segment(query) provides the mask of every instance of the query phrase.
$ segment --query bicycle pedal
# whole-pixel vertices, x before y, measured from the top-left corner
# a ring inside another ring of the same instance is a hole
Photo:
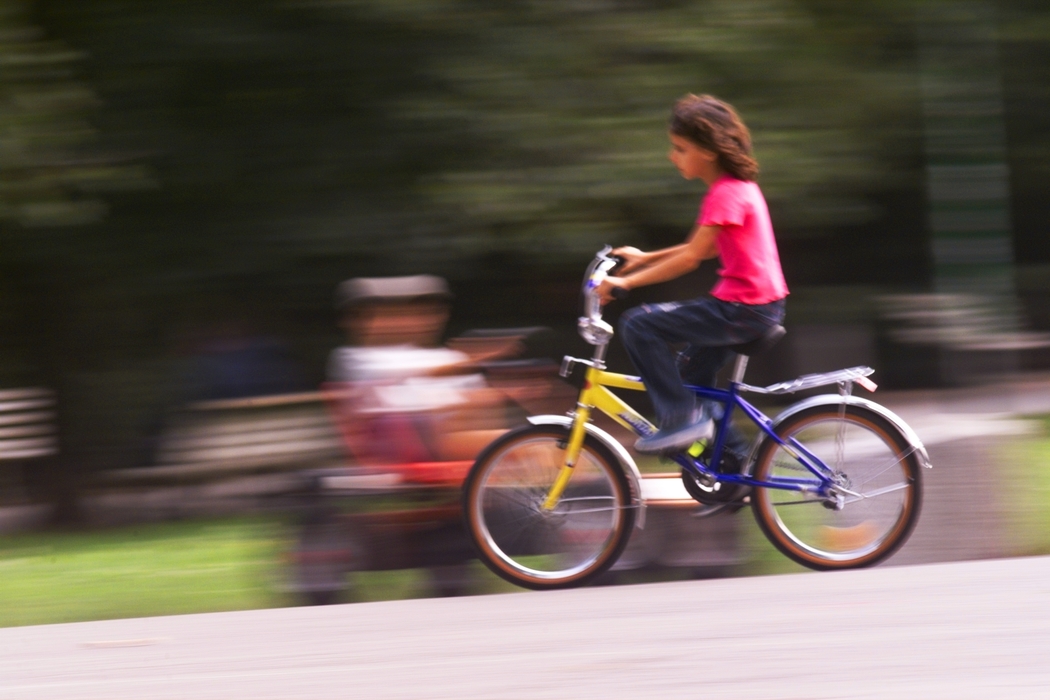
[[[736,513],[750,505],[750,496],[745,496],[742,500],[716,504],[702,505],[690,515],[692,517],[701,519],[724,513],[731,515]]]
[[[720,513],[725,512],[730,504],[726,503],[721,504],[709,505],[702,505],[690,514],[692,518],[701,519],[711,517]]]
[[[742,499],[728,504],[730,508],[726,509],[728,513],[733,514],[749,506],[751,502],[750,496],[746,496]]]

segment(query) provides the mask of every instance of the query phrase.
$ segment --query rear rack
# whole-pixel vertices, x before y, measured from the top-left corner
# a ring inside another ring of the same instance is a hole
[[[788,394],[811,388],[835,384],[846,385],[858,384],[869,391],[875,391],[876,384],[865,378],[874,372],[872,368],[864,366],[859,366],[825,373],[803,375],[793,380],[770,385],[766,387],[758,387],[742,383],[737,386],[739,391],[770,395]]]

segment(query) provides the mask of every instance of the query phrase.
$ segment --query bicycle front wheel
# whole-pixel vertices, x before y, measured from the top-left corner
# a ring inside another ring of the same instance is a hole
[[[917,522],[921,501],[921,467],[918,454],[900,430],[884,417],[867,407],[846,404],[815,406],[788,418],[776,431],[783,440],[801,446],[830,469],[833,482],[838,486],[838,498],[825,498],[816,494],[772,488],[758,488],[752,495],[752,510],[764,534],[782,553],[802,565],[819,570],[858,568],[872,565],[891,555],[907,540]],[[760,481],[782,481],[813,476],[793,455],[770,439],[758,451],[753,475]]]
[[[511,431],[489,446],[479,457],[464,483],[464,512],[467,528],[483,562],[497,575],[520,586],[533,589],[563,588],[582,585],[611,567],[627,545],[636,518],[629,483],[617,459],[597,439],[587,436],[567,487],[556,506],[549,510],[542,507],[564,462],[569,429],[561,426],[539,425]]]

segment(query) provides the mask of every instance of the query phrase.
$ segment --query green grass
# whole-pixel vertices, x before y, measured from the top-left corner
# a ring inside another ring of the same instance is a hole
[[[293,532],[278,519],[234,518],[220,520],[153,524],[80,532],[46,532],[0,537],[0,627],[136,617],[267,608],[305,604],[305,599],[289,592],[290,571],[282,555],[290,549]],[[393,571],[362,571],[349,574],[348,586],[337,602],[361,602],[433,596],[433,588],[425,569]],[[475,593],[494,593],[521,590],[491,575],[479,562],[474,562]]]
[[[1011,443],[1007,452],[1008,463],[1012,465],[1004,501],[1010,517],[1010,532],[1017,554],[1024,555],[1050,554],[1050,415],[1028,417],[1041,424],[1041,433],[1036,437]]]
[[[33,533],[0,538],[0,626],[7,626],[272,607],[289,603],[275,584],[280,546],[279,530],[274,524],[249,518],[223,521],[152,524],[110,530],[73,533]]]

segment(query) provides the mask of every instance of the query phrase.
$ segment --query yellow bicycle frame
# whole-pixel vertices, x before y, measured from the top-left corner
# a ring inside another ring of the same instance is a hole
[[[586,435],[585,427],[589,420],[593,409],[597,409],[631,431],[643,435],[652,434],[657,428],[607,388],[611,387],[645,392],[645,386],[639,377],[609,372],[588,363],[588,367],[578,400],[562,467],[543,504],[545,510],[554,510],[571,478]]]

